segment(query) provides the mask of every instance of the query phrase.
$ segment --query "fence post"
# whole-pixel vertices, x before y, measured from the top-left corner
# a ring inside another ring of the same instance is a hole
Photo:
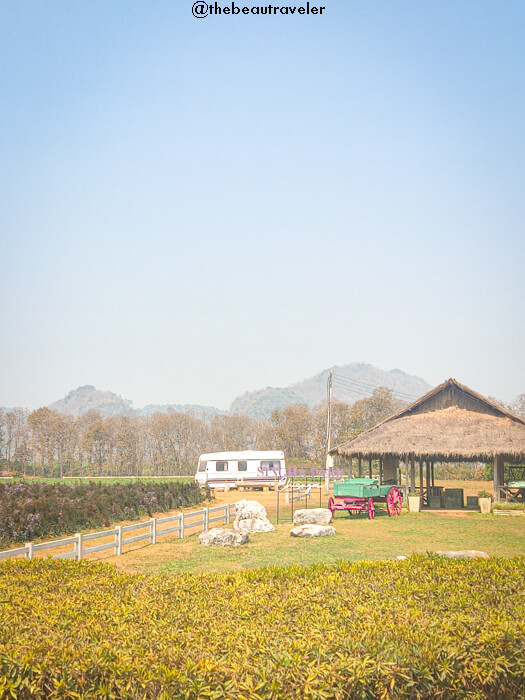
[[[179,526],[180,538],[184,538],[184,531],[185,527],[184,518],[184,513],[180,512],[182,513],[179,513],[179,521],[180,525]]]
[[[115,542],[116,550],[116,555],[119,555],[118,556],[122,555],[122,526],[118,525],[116,528],[117,530]]]
[[[82,560],[83,552],[83,534],[81,533],[76,533],[75,535],[76,541],[74,546],[75,548],[75,559],[76,561],[80,561]]]
[[[229,524],[230,522],[230,504],[226,504],[225,507],[225,524]]]
[[[33,551],[34,543],[32,542],[27,542],[29,543],[25,543],[25,547],[27,547],[29,551],[25,554],[25,558],[28,559],[33,559],[34,557],[34,549]]]
[[[209,524],[209,510],[207,506],[204,510],[204,517],[203,530],[206,531],[208,530]]]
[[[150,544],[156,544],[156,520],[154,517],[150,518],[150,526],[151,530],[150,539]]]

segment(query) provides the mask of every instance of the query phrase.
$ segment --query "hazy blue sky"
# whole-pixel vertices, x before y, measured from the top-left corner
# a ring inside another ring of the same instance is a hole
[[[286,385],[333,365],[362,360],[386,369],[399,368],[436,384],[451,376],[481,392],[508,400],[525,391],[525,2],[498,0],[325,0],[323,16],[226,16],[194,19],[191,0],[0,0],[0,208],[1,256],[0,405],[39,407],[86,383],[117,392],[141,406],[147,403],[202,403],[224,408],[244,390]],[[236,5],[254,7],[259,0],[240,0]]]

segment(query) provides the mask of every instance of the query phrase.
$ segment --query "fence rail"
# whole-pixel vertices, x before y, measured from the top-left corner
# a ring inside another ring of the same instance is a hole
[[[208,530],[210,523],[222,522],[228,525],[236,504],[226,504],[189,513],[180,512],[176,515],[159,518],[154,518],[125,526],[117,526],[113,529],[92,533],[78,533],[72,536],[49,542],[37,543],[30,542],[18,548],[0,552],[0,560],[19,556],[23,556],[27,559],[33,559],[37,552],[72,546],[72,550],[52,555],[52,559],[64,559],[69,558],[81,561],[85,555],[103,551],[109,549],[113,549],[115,555],[122,555],[123,546],[143,540],[148,540],[150,544],[156,544],[158,537],[170,533],[177,532],[179,538],[184,538],[186,530],[201,526],[203,530]],[[84,543],[110,537],[114,538],[108,542],[88,547]],[[128,537],[124,535],[138,530],[146,530],[146,532]],[[171,524],[168,528],[159,529],[158,525]],[[215,514],[211,518],[210,513]]]
[[[495,515],[504,516],[525,516],[525,510],[509,510],[497,509],[493,509],[492,513]]]

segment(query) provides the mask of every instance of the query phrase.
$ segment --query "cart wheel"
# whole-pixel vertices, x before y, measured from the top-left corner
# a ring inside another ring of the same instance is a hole
[[[328,508],[329,508],[332,514],[332,518],[334,515],[334,513],[336,509],[334,500],[331,496],[328,503]]]
[[[396,487],[391,487],[388,492],[386,497],[387,509],[389,516],[400,515],[401,509],[402,500],[401,495],[399,491]]]
[[[375,516],[375,509],[373,501],[371,497],[368,501],[367,512],[368,510],[368,518],[372,520]]]

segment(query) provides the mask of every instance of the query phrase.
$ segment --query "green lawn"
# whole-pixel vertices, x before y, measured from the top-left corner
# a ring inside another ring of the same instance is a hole
[[[337,536],[312,539],[299,539],[290,536],[291,523],[278,525],[275,532],[252,535],[249,544],[235,548],[203,547],[195,535],[182,540],[161,538],[156,546],[137,549],[109,559],[120,569],[144,573],[168,573],[172,574],[237,571],[256,567],[295,564],[332,563],[339,559],[352,560],[392,559],[398,556],[430,551],[474,549],[484,551],[493,556],[525,555],[525,522],[520,518],[507,518],[476,513],[456,515],[423,512],[418,514],[402,513],[399,517],[391,518],[382,513],[370,521],[366,517],[337,514],[332,524],[337,528]]]

